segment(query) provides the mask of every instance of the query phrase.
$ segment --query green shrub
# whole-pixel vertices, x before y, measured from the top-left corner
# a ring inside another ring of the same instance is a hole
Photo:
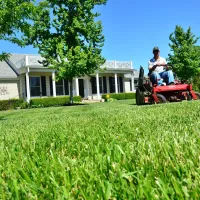
[[[33,108],[47,107],[54,106],[61,106],[65,105],[70,102],[70,97],[68,96],[64,96],[66,97],[53,97],[41,98],[31,99],[29,104],[22,99],[18,99],[2,100],[0,102],[0,111],[6,110],[10,110],[15,109],[19,107],[22,109],[25,109],[30,107]],[[81,98],[80,96],[76,96],[73,98],[75,103],[77,102],[81,102]]]
[[[118,100],[133,99],[135,99],[135,93],[112,93],[110,94],[104,94],[103,93],[102,98],[106,100],[106,101],[111,98]]]
[[[31,107],[33,108],[46,107],[57,106],[61,106],[65,105],[70,102],[70,97],[68,96],[64,96],[66,97],[53,97],[41,98],[31,99],[30,104]],[[73,98],[74,102],[81,102],[81,97],[79,96],[74,96]]]
[[[29,104],[28,103],[24,101],[20,106],[21,109],[25,109],[29,108]]]
[[[135,99],[136,95],[136,93],[125,93],[125,99]]]
[[[116,99],[112,98],[110,98],[105,101],[110,102],[116,101]]]
[[[24,102],[24,100],[22,99],[12,99],[10,100],[14,102],[14,108],[21,107],[21,106]]]
[[[21,106],[24,102],[24,100],[22,99],[10,99],[8,100],[1,100],[0,103],[0,111],[5,110],[11,110],[17,108],[17,107],[21,107]]]

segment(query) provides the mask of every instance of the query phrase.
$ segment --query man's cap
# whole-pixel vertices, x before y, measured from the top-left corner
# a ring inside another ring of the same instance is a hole
[[[160,51],[160,50],[157,46],[153,48],[153,52],[156,51]]]

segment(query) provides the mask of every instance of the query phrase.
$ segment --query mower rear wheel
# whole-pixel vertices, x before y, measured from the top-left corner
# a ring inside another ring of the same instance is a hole
[[[144,103],[144,94],[138,87],[136,90],[136,104],[139,105],[143,105]]]
[[[157,94],[157,96],[159,103],[158,101],[159,105],[161,103],[166,103],[167,101],[165,97],[166,96],[164,96],[161,94]]]
[[[186,93],[187,101],[191,101],[192,99],[192,97],[189,92]]]

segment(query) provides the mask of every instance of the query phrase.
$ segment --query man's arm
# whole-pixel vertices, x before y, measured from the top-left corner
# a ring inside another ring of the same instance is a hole
[[[157,66],[160,66],[156,64],[157,65],[153,65],[149,62],[148,61],[148,66],[149,72],[150,72],[154,71]]]

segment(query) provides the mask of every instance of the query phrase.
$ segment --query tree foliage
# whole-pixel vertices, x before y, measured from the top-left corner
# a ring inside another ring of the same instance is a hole
[[[194,90],[200,92],[200,71],[198,74],[194,76],[192,80],[193,88]],[[195,48],[194,46],[195,50],[198,54],[200,57],[200,46],[195,46]]]
[[[187,80],[191,81],[192,79],[195,75],[199,74],[200,70],[200,54],[196,51],[194,46],[197,42],[199,38],[198,38],[191,32],[191,28],[189,27],[187,31],[185,32],[183,28],[180,26],[176,26],[175,30],[172,34],[171,32],[169,39],[171,40],[171,44],[169,44],[170,48],[173,53],[169,55],[168,61],[174,66],[174,70],[177,75],[182,81],[186,81]]]
[[[57,77],[60,79],[70,79],[70,95],[72,98],[72,82],[73,78],[82,76],[93,73],[97,69],[105,62],[104,58],[101,55],[101,49],[104,43],[104,37],[102,34],[102,25],[100,21],[95,21],[95,19],[100,14],[92,12],[96,5],[106,4],[106,0],[101,0],[97,1],[91,0],[78,0],[74,1],[70,0],[61,1],[47,0],[41,3],[38,8],[40,11],[34,20],[34,24],[30,30],[30,35],[26,38],[29,42],[39,49],[39,53],[45,58],[45,64],[51,65],[53,68],[57,69]],[[53,18],[51,15],[52,12]]]
[[[103,29],[101,21],[96,20],[100,13],[94,12],[95,7],[99,5],[105,5],[108,0],[44,0],[36,3],[36,2],[29,0],[18,0],[12,1],[6,0],[6,6],[4,7],[3,0],[0,0],[0,4],[3,16],[0,21],[3,26],[5,26],[4,31],[0,29],[1,38],[17,44],[21,46],[32,45],[39,50],[40,55],[44,58],[43,65],[57,69],[57,79],[70,79],[71,87],[73,78],[82,76],[92,73],[100,67],[105,61],[101,54],[102,48],[104,44],[104,37],[102,33]],[[7,7],[14,6],[15,2],[17,6],[16,12],[11,15],[11,19],[7,24],[5,20],[10,11],[6,11]],[[72,96],[72,86],[69,94]],[[22,34],[19,37],[18,31]]]
[[[22,39],[21,36],[26,32],[28,32],[30,24],[29,25],[29,21],[34,14],[33,14],[35,6],[35,4],[33,0],[0,0],[0,40],[6,40],[16,44],[22,47],[26,45]],[[4,60],[8,58],[10,54],[3,51],[0,55],[0,60]]]

